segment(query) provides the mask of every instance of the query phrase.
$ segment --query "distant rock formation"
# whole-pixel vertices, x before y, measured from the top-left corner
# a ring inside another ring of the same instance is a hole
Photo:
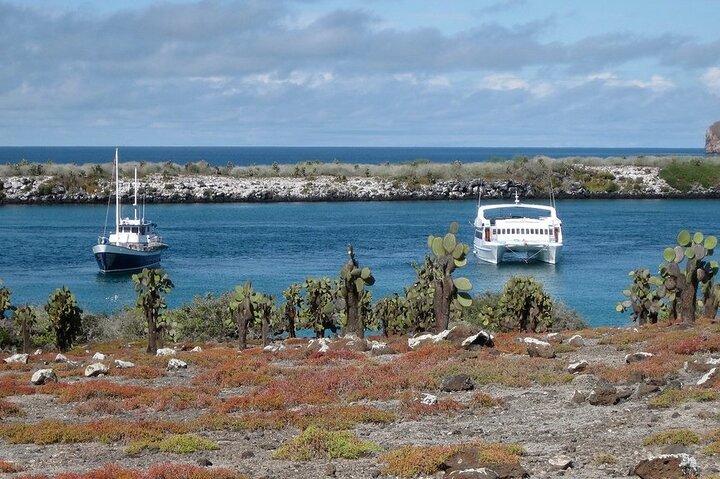
[[[705,152],[709,154],[720,154],[720,121],[717,121],[710,126],[707,130],[706,135],[705,148]]]

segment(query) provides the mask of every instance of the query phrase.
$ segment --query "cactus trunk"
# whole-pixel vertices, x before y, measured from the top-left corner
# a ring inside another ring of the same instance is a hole
[[[28,320],[23,320],[21,330],[22,328],[23,346],[23,353],[29,354],[31,346],[31,330],[30,325]]]
[[[359,307],[359,293],[355,287],[349,287],[347,290],[347,294],[345,308],[346,319],[345,334],[351,333],[360,337],[364,337],[364,321],[360,316],[358,311]]]
[[[720,301],[720,285],[715,285],[706,289],[703,302],[704,303],[703,316],[704,318],[714,319],[717,314],[718,308]]]
[[[457,291],[450,274],[453,271],[447,272],[442,278],[435,279],[435,288],[433,310],[435,318],[435,328],[436,334],[447,329],[448,329],[450,316],[450,305]],[[454,269],[454,264],[450,266],[445,267]]]

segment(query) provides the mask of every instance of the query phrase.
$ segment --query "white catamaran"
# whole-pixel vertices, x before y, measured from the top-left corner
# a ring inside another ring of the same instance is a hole
[[[474,253],[480,260],[496,264],[512,258],[528,261],[534,260],[554,264],[558,261],[563,242],[562,223],[557,216],[555,207],[535,204],[521,204],[516,191],[514,203],[479,206],[474,225],[475,233],[473,244]]]
[[[115,232],[106,237],[105,233],[98,238],[98,243],[92,249],[101,273],[127,272],[139,270],[149,267],[156,267],[160,264],[162,252],[168,247],[162,241],[161,237],[155,232],[155,224],[144,219],[144,204],[141,217],[138,217],[138,192],[137,169],[135,169],[134,198],[133,206],[134,212],[133,218],[122,218],[120,199],[120,191],[118,150],[116,147],[114,166],[115,194]],[[108,210],[111,205],[108,201]]]

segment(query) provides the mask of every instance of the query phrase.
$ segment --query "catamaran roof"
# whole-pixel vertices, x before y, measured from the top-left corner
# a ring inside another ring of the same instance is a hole
[[[528,204],[519,204],[509,203],[507,204],[500,204],[481,206],[478,210],[479,215],[483,212],[498,209],[506,209],[511,208],[516,209],[539,210],[548,211],[553,217],[556,216],[556,211],[554,207],[544,205]]]

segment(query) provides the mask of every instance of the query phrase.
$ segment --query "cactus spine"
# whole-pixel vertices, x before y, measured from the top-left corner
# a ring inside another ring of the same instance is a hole
[[[472,298],[468,292],[472,287],[470,280],[464,277],[453,279],[452,274],[456,268],[465,266],[467,262],[466,257],[470,250],[469,245],[458,242],[456,236],[458,229],[457,223],[453,222],[450,226],[448,233],[441,237],[428,236],[428,246],[432,253],[433,270],[435,274],[433,283],[434,289],[434,295],[433,308],[436,334],[448,328],[451,303],[455,302],[462,307],[469,307],[472,303]]]
[[[170,292],[174,286],[168,275],[162,269],[152,269],[144,268],[141,273],[132,275],[136,290],[138,294],[136,305],[142,309],[146,320],[148,333],[148,341],[147,352],[154,355],[157,351],[158,345],[163,343],[163,337],[167,327],[160,319],[160,310],[167,308],[164,295]]]
[[[348,260],[342,268],[340,272],[340,294],[344,301],[345,325],[343,332],[356,334],[359,337],[363,337],[365,329],[365,315],[361,312],[363,300],[367,301],[365,287],[373,285],[375,281],[370,268],[366,267],[361,269],[355,257],[352,245],[348,245]]]

